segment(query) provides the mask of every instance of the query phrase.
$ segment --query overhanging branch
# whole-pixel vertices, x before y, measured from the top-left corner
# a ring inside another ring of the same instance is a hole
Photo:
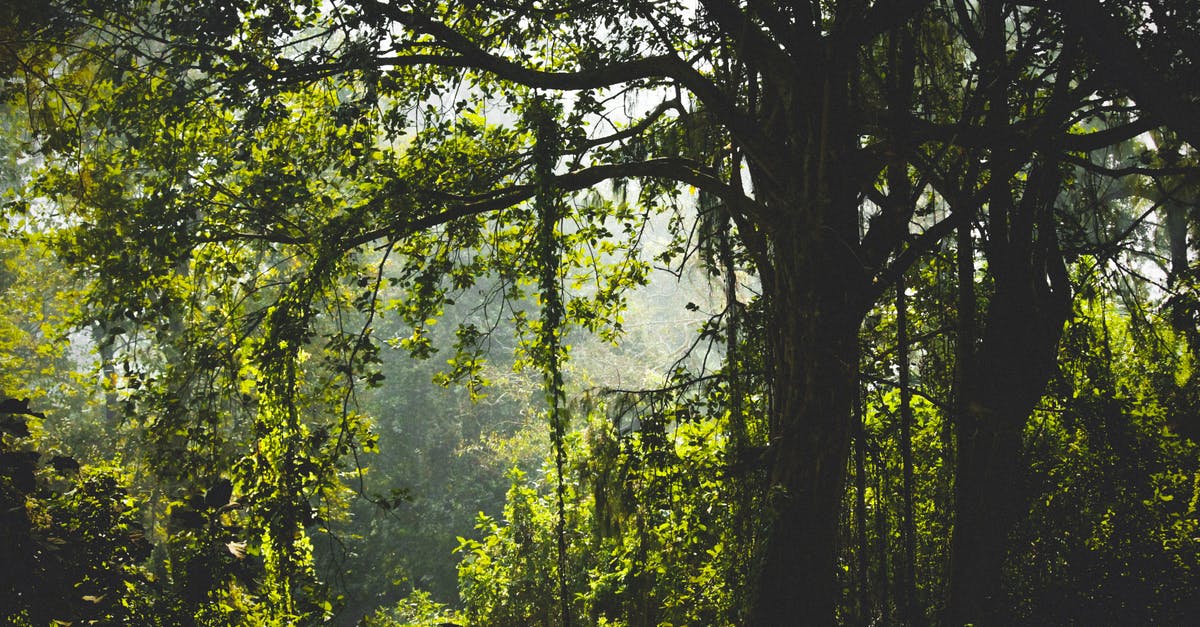
[[[717,196],[732,209],[752,218],[761,218],[765,212],[765,207],[720,180],[699,163],[684,158],[661,158],[631,163],[599,165],[555,176],[551,181],[555,189],[566,192],[580,191],[612,179],[647,177],[670,180],[702,189]],[[382,238],[398,239],[410,234],[459,219],[511,207],[530,199],[536,194],[536,185],[524,184],[475,196],[445,197],[447,208],[443,211],[366,231],[345,241],[346,248],[352,248]]]

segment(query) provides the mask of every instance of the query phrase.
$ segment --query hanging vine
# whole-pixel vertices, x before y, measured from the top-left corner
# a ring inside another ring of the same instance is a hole
[[[561,351],[561,331],[564,314],[560,282],[561,255],[556,231],[561,215],[561,200],[554,190],[553,171],[559,151],[560,137],[552,106],[546,99],[536,98],[527,114],[536,134],[533,155],[537,191],[536,201],[537,217],[537,254],[539,273],[539,291],[542,307],[538,341],[543,354],[542,362],[557,477],[556,496],[557,581],[562,625],[571,625],[567,579],[567,554],[564,471],[566,464],[565,439],[567,420],[563,407],[565,400],[560,363]]]
[[[238,465],[235,483],[249,503],[249,510],[260,528],[264,571],[263,589],[269,619],[279,624],[292,624],[317,611],[320,602],[311,541],[306,529],[316,514],[309,502],[311,495],[322,489],[324,481],[317,470],[324,462],[310,426],[301,418],[305,408],[318,401],[304,394],[306,348],[314,336],[315,302],[345,258],[336,244],[320,250],[309,269],[295,278],[266,311],[261,340],[247,345],[247,373],[254,378],[259,399],[254,426],[254,452]],[[349,225],[340,225],[329,232],[328,242],[340,241]]]
[[[260,374],[258,414],[255,423],[255,451],[249,466],[244,466],[240,483],[258,506],[250,508],[262,521],[262,549],[266,574],[264,583],[268,608],[275,620],[294,620],[298,615],[292,590],[296,583],[311,567],[311,557],[306,542],[296,543],[302,537],[299,517],[302,490],[295,472],[298,451],[296,445],[301,431],[297,393],[299,382],[297,367],[300,349],[308,333],[309,309],[302,294],[290,294],[282,297],[268,313],[269,323],[263,342],[257,349],[260,361],[256,368]]]

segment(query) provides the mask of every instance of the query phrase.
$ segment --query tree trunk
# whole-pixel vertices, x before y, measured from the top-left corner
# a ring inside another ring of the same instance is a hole
[[[1007,553],[1007,537],[1027,508],[1027,495],[1023,488],[1023,430],[1056,366],[1056,349],[1069,308],[1028,269],[1014,270],[1000,264],[996,271],[996,288],[989,308],[979,348],[968,371],[973,375],[962,391],[965,414],[959,416],[956,488],[956,516],[951,548],[951,567],[949,597],[943,624],[956,627],[969,624],[978,627],[1007,624],[1002,570]]]
[[[867,537],[866,478],[866,449],[864,415],[861,394],[861,386],[856,384],[854,402],[854,423],[855,506],[857,570],[859,625],[867,625],[871,623],[869,548]]]
[[[1070,309],[1070,285],[1057,240],[1053,209],[1061,181],[1057,164],[1041,158],[1025,168],[1032,156],[1029,148],[1012,143],[1011,71],[1008,56],[1007,4],[998,0],[982,2],[983,34],[979,57],[988,109],[984,127],[990,131],[988,174],[983,186],[986,221],[985,253],[994,284],[977,351],[964,344],[959,354],[970,358],[960,365],[959,414],[957,418],[956,515],[951,547],[950,582],[943,622],[947,627],[1007,625],[1002,573],[1011,529],[1027,509],[1022,455],[1024,426],[1055,370],[1057,344]],[[960,307],[969,295],[960,284]],[[960,233],[960,246],[970,242],[966,232]],[[966,281],[967,268],[960,266],[960,281]],[[977,207],[955,207],[974,213]],[[960,257],[960,265],[972,261]],[[963,329],[970,329],[964,317]]]
[[[840,504],[848,452],[849,419],[852,404],[853,366],[857,362],[855,334],[839,333],[818,345],[785,337],[777,340],[775,415],[782,419],[773,446],[772,485],[773,518],[766,546],[753,625],[831,625],[839,593],[835,576]]]
[[[832,625],[840,592],[836,575],[838,532],[858,364],[858,331],[865,310],[856,297],[859,279],[837,254],[824,254],[817,236],[794,240],[787,250],[779,249],[774,285],[768,293],[772,309],[771,347],[773,368],[771,422],[771,487],[772,519],[763,551],[757,597],[751,612],[751,624],[763,626],[794,625]],[[819,233],[819,228],[804,232]]]
[[[750,588],[753,593],[747,624],[764,627],[788,625],[833,626],[841,593],[837,570],[838,541],[859,361],[858,333],[874,289],[859,251],[859,195],[866,182],[859,146],[859,135],[851,116],[850,84],[857,73],[857,52],[831,47],[808,83],[779,86],[777,98],[764,99],[765,119],[780,120],[776,129],[797,168],[792,177],[755,178],[756,196],[770,211],[757,225],[769,251],[769,267],[759,267],[768,314],[767,332],[770,396],[769,526]]]
[[[916,551],[916,528],[914,510],[914,477],[912,439],[913,414],[911,405],[910,364],[906,288],[903,272],[897,279],[896,288],[897,360],[900,395],[900,449],[902,465],[902,477],[903,505],[901,535],[904,553],[903,558],[901,598],[899,604],[902,623],[910,627],[918,624],[917,591],[915,575]]]

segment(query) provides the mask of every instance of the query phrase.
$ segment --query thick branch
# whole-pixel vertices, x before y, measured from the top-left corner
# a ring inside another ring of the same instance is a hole
[[[916,261],[922,255],[933,249],[938,243],[947,236],[966,220],[970,213],[965,211],[954,211],[950,215],[926,229],[912,241],[907,248],[897,256],[889,267],[877,274],[873,282],[871,298],[875,299]]]
[[[734,210],[753,218],[761,218],[766,210],[762,205],[740,193],[705,170],[701,164],[683,158],[660,158],[635,163],[600,165],[556,176],[551,181],[555,189],[566,192],[578,191],[592,187],[604,181],[622,178],[647,177],[666,179],[694,186],[714,194]],[[537,186],[530,184],[523,184],[473,197],[447,197],[449,207],[443,211],[364,232],[346,241],[346,247],[351,248],[385,237],[393,239],[456,220],[510,207],[530,199],[537,193]]]
[[[790,76],[802,76],[796,65],[797,62],[813,63],[819,61],[815,54],[810,54],[808,59],[795,59],[785,53],[777,41],[761,30],[757,24],[735,3],[730,0],[704,0],[703,5],[709,15],[732,41],[743,60],[782,83]],[[805,46],[809,53],[815,52],[815,46]]]
[[[1131,39],[1120,22],[1110,14],[1106,5],[1082,0],[1064,0],[1057,5],[1067,26],[1079,36],[1087,49],[1103,66],[1104,71],[1111,72],[1139,105],[1173,128],[1195,148],[1200,149],[1200,105],[1176,85],[1169,84],[1158,71],[1145,62],[1135,41]]]
[[[922,11],[930,2],[929,0],[878,0],[859,19],[853,20],[846,31],[846,35],[852,39],[849,43],[856,46],[873,40],[880,35],[890,29],[899,27]]]
[[[569,146],[568,150],[572,152],[578,152],[620,141],[639,135],[662,117],[667,111],[674,109],[682,113],[684,112],[683,105],[679,98],[675,98],[663,102],[650,112],[641,120],[627,128],[606,136],[591,138],[577,144]]]
[[[1137,120],[1124,124],[1089,133],[1077,134],[1064,134],[1056,144],[1066,150],[1073,151],[1086,152],[1100,149],[1121,143],[1160,126],[1160,122],[1147,115]]]
[[[681,60],[673,54],[664,54],[608,64],[592,69],[564,72],[547,71],[531,68],[490,52],[451,27],[430,17],[405,11],[396,5],[377,2],[368,2],[372,7],[381,14],[417,32],[433,36],[437,44],[456,53],[451,55],[429,54],[398,55],[387,59],[394,63],[408,65],[426,64],[447,67],[468,67],[491,73],[505,80],[509,80],[529,87],[568,91],[598,89],[639,80],[658,78],[679,78],[677,74]]]
[[[1114,168],[1108,167],[1095,163],[1088,159],[1068,154],[1060,156],[1064,160],[1090,172],[1114,178],[1120,178],[1137,175],[1153,177],[1185,175],[1190,176],[1200,175],[1200,167],[1192,166],[1162,167],[1128,166]]]
[[[794,59],[813,59],[819,54],[818,37],[812,25],[803,21],[794,22],[779,9],[778,3],[771,0],[749,0],[748,4],[750,9],[762,22],[770,35],[783,46]]]
[[[423,15],[416,15],[391,4],[371,2],[371,7],[379,13],[417,32],[433,36],[437,40],[432,44],[450,50],[451,54],[424,54],[398,55],[382,59],[388,63],[407,66],[422,65],[476,69],[528,87],[569,91],[605,88],[640,80],[660,79],[674,81],[689,90],[729,131],[749,156],[769,170],[775,179],[788,170],[786,163],[781,163],[781,152],[749,115],[739,109],[726,91],[694,68],[691,64],[671,53],[612,63],[593,69],[570,72],[555,72],[531,68],[488,51],[447,25]]]

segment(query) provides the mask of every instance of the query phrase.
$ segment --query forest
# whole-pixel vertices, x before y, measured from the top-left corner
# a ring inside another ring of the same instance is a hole
[[[1200,2],[1156,0],[4,0],[0,18],[0,623],[19,626],[116,625],[608,626],[1191,626],[1200,610]]]

